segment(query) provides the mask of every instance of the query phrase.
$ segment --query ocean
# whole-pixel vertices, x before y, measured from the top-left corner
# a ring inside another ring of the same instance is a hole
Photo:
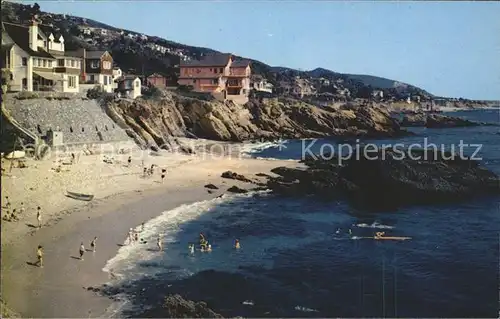
[[[162,317],[161,303],[166,294],[177,293],[187,299],[207,302],[210,308],[226,317],[475,317],[499,317],[499,198],[483,198],[463,203],[429,206],[403,207],[396,212],[370,213],[355,210],[343,201],[325,202],[315,198],[282,198],[266,192],[239,195],[231,195],[179,207],[148,221],[140,235],[142,244],[121,247],[116,256],[109,260],[104,270],[120,278],[107,284],[104,292],[116,300],[116,306],[107,315],[134,317],[154,316]],[[500,174],[500,128],[492,125],[466,128],[442,129],[411,128],[416,135],[397,139],[360,141],[379,145],[401,143],[432,143],[445,146],[464,144],[483,145],[475,157],[482,157],[485,166]],[[249,156],[272,159],[300,159],[303,147],[313,141],[285,141],[280,147],[269,143],[250,152]],[[450,114],[477,121],[499,123],[499,110],[458,111]],[[214,249],[209,253],[188,253],[188,244],[197,242],[200,231],[205,234]],[[394,236],[410,236],[412,240],[398,242],[369,240],[361,237],[372,236],[378,230]],[[310,150],[318,153],[324,143],[332,144],[346,142],[333,139],[317,140]],[[163,235],[165,252],[156,252],[156,237],[159,232]],[[236,237],[241,241],[241,250],[232,249]],[[476,146],[463,149],[470,156],[476,150]]]

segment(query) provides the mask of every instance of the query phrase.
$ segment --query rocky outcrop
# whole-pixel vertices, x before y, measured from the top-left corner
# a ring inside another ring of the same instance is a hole
[[[249,191],[244,189],[243,189],[237,186],[233,186],[227,189],[229,190],[226,191],[233,193],[241,194],[246,193]]]
[[[268,187],[277,193],[290,196],[309,195],[316,195],[326,199],[347,198],[354,206],[369,210],[392,210],[404,205],[427,204],[458,201],[480,195],[495,194],[500,194],[499,179],[496,174],[480,166],[476,161],[464,158],[453,157],[447,153],[417,150],[411,152],[394,149],[386,149],[384,157],[381,152],[362,151],[357,161],[355,154],[340,165],[337,158],[327,160],[310,158],[305,161],[308,169],[293,169],[281,167],[272,171],[281,177],[268,179]]]
[[[195,136],[212,140],[229,141],[240,141],[260,139],[295,138],[338,136],[394,136],[403,135],[406,131],[401,130],[398,123],[383,109],[374,107],[348,106],[341,108],[322,108],[293,99],[272,99],[261,102],[254,100],[243,106],[227,101],[225,103],[214,100],[203,100],[184,96],[174,92],[164,92],[160,99],[146,99],[109,101],[107,112],[121,128],[124,125],[138,137],[134,138],[145,146],[155,146],[166,149],[171,148],[168,136]]]
[[[231,171],[226,171],[221,174],[221,177],[224,178],[237,180],[245,182],[249,182],[251,183],[252,181],[244,176]]]
[[[216,313],[208,307],[205,302],[196,302],[188,300],[183,299],[180,295],[176,294],[167,296],[163,304],[163,308],[165,312],[163,317],[172,318],[223,318],[222,316]]]
[[[421,112],[422,113],[409,113],[404,115],[400,123],[401,127],[423,127],[425,126],[427,121],[427,117],[425,113]]]
[[[494,125],[489,123],[483,123],[475,122],[464,119],[457,117],[448,116],[440,114],[436,114],[432,113],[427,114],[423,112],[414,112],[410,113],[406,113],[400,122],[401,127],[416,127],[439,128],[468,127],[484,125]]]
[[[483,125],[486,123],[478,123],[463,119],[457,117],[453,117],[435,114],[430,114],[432,115],[427,116],[426,127],[429,128],[444,128],[463,127],[467,127]]]

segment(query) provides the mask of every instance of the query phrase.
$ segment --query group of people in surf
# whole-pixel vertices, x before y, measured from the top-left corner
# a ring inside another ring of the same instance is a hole
[[[212,246],[208,241],[203,233],[200,233],[199,236],[199,241],[200,251],[203,252],[208,252],[212,251]],[[240,249],[240,243],[238,239],[235,240],[234,248],[236,249]],[[189,244],[189,251],[192,253],[194,253],[195,249],[195,245],[193,244]]]

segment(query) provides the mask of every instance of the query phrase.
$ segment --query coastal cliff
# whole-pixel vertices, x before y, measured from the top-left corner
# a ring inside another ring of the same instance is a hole
[[[352,105],[345,105],[337,107],[319,107],[294,99],[274,99],[252,100],[244,105],[235,104],[230,101],[222,102],[216,100],[187,97],[173,92],[163,92],[162,97],[131,100],[120,99],[106,102],[106,112],[110,117],[141,145],[168,149],[169,137],[194,136],[213,140],[238,142],[247,140],[287,138],[304,138],[334,136],[392,137],[406,134],[395,120],[383,109],[372,107]]]

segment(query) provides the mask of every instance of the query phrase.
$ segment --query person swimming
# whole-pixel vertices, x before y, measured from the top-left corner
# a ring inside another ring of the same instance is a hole
[[[193,244],[191,244],[188,246],[191,254],[194,254],[195,250],[195,245]]]
[[[234,248],[236,249],[240,249],[240,243],[238,239],[236,239],[235,242]]]
[[[376,232],[375,237],[376,238],[380,238],[385,235],[385,232]]]
[[[212,250],[212,248],[211,244],[208,244],[208,247],[206,251],[209,252],[213,251]]]

